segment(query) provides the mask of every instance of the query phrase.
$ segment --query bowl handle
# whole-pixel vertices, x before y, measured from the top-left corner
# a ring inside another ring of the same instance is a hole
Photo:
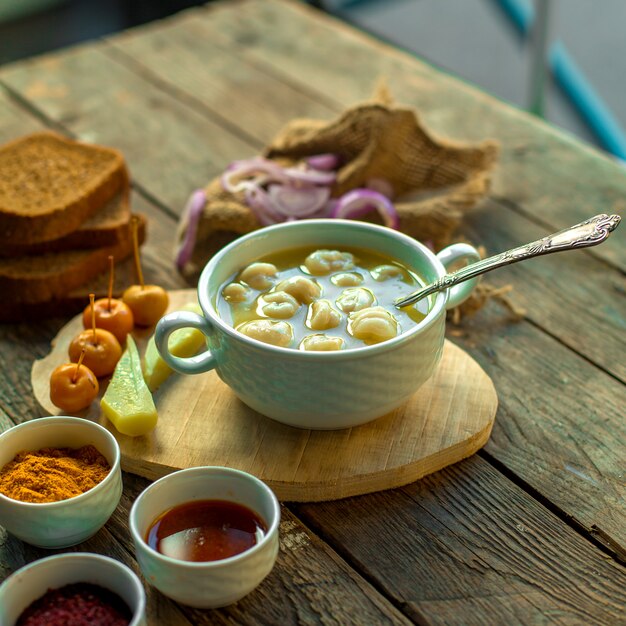
[[[176,357],[168,350],[168,341],[171,334],[179,329],[192,327],[202,332],[208,340],[213,332],[213,327],[207,319],[191,311],[178,311],[167,314],[159,320],[155,329],[155,344],[160,355],[171,368],[180,373],[187,374],[197,374],[208,371],[216,367],[217,359],[210,351],[206,350],[195,356],[187,358]]]
[[[477,250],[471,245],[464,243],[455,243],[441,250],[436,256],[448,271],[450,271],[451,266],[458,261],[464,261],[468,264],[480,261],[481,257]],[[473,278],[459,284],[449,289],[449,297],[446,305],[446,309],[451,309],[459,305],[468,298],[478,282],[479,278]]]

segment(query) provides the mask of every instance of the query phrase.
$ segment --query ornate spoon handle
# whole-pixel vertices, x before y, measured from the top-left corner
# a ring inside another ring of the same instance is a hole
[[[457,271],[443,276],[436,281],[406,296],[395,300],[394,305],[399,308],[412,304],[436,292],[444,290],[466,280],[500,267],[535,257],[561,251],[597,245],[603,242],[617,226],[621,219],[619,215],[612,215],[600,214],[585,221],[531,243],[515,248],[472,264],[468,265]]]

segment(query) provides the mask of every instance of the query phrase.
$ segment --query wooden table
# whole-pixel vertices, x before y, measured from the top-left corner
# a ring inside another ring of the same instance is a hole
[[[196,611],[177,605],[148,587],[151,625],[227,624],[612,624],[626,624],[625,421],[626,383],[626,225],[604,246],[515,265],[491,276],[494,284],[512,283],[514,301],[528,310],[524,320],[516,324],[494,303],[448,336],[471,353],[493,379],[501,401],[495,427],[487,447],[474,457],[404,488],[322,504],[284,504],[278,565],[258,590],[234,606],[217,611]],[[0,141],[47,126],[77,138],[118,147],[127,156],[133,179],[133,206],[150,217],[150,235],[144,256],[152,279],[170,287],[184,286],[171,265],[175,223],[190,191],[206,183],[232,160],[252,156],[292,117],[332,118],[347,106],[369,97],[379,76],[384,76],[398,102],[416,108],[433,132],[462,140],[500,139],[503,150],[490,197],[465,220],[462,235],[494,252],[526,242],[599,212],[621,212],[626,201],[626,175],[622,167],[572,138],[404,54],[303,5],[282,0],[253,0],[218,3],[106,39],[0,69]],[[49,352],[49,341],[66,319],[0,327],[3,366],[0,375],[0,429],[41,415],[28,382],[32,360]],[[126,473],[123,500],[104,530],[76,549],[109,554],[137,569],[127,528],[129,505],[149,481]],[[50,553],[19,542],[0,528],[0,580],[26,563]]]

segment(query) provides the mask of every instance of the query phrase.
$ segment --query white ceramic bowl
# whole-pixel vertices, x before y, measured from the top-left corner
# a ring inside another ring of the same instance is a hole
[[[120,465],[120,450],[115,438],[104,428],[93,422],[80,418],[59,416],[35,419],[11,428],[0,435],[0,468],[10,462],[18,452],[26,450],[32,451],[47,447],[76,448],[91,444],[106,458],[111,468],[106,478],[90,490],[76,497],[51,503],[31,503],[15,500],[0,494],[0,524],[19,539],[36,546],[47,548],[62,548],[80,543],[96,533],[107,521],[119,503],[122,491],[122,481]]]
[[[215,608],[231,604],[251,592],[271,572],[278,553],[278,530],[280,518],[280,506],[274,494],[267,485],[255,477],[242,471],[221,467],[197,467],[173,473],[155,482],[140,494],[130,511],[130,529],[135,546],[137,559],[146,580],[164,594],[180,603],[199,608]],[[214,499],[231,501],[245,506],[257,513],[265,521],[268,530],[264,537],[249,550],[229,558],[206,562],[191,562],[174,559],[163,555],[150,547],[145,540],[148,530],[155,519],[164,512],[178,505],[195,500],[210,500]]]
[[[155,327],[156,346],[164,360],[175,370],[187,374],[196,374],[213,369],[245,404],[262,414],[291,426],[314,429],[337,429],[353,427],[385,415],[406,402],[433,373],[443,353],[446,309],[457,305],[470,295],[477,279],[465,282],[432,296],[430,310],[422,321],[394,338],[377,344],[336,351],[308,351],[269,345],[238,332],[220,317],[217,305],[221,286],[249,263],[281,250],[314,246],[340,250],[346,247],[361,248],[383,254],[399,261],[413,270],[427,283],[441,279],[456,261],[478,261],[481,255],[468,244],[453,244],[436,255],[421,243],[395,230],[354,220],[323,219],[288,222],[259,229],[237,239],[213,256],[202,272],[198,286],[198,298],[204,316],[188,311],[173,312],[164,316]],[[168,338],[177,328],[195,327],[206,335],[208,350],[189,358],[176,357],[168,351]]]
[[[0,625],[5,626],[14,626],[19,616],[32,602],[41,597],[50,589],[57,589],[69,584],[81,582],[95,584],[113,592],[126,602],[134,617],[128,626],[145,626],[145,591],[139,579],[128,567],[113,559],[99,555],[87,553],[72,553],[52,556],[34,562],[15,572],[0,585]]]

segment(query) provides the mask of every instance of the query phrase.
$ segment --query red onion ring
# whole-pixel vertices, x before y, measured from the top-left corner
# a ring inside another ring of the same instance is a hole
[[[260,157],[233,162],[222,175],[221,180],[222,188],[231,193],[244,192],[245,201],[263,226],[289,220],[328,216],[336,206],[330,203],[330,187],[336,180],[335,172],[326,170],[338,164],[338,156],[330,154],[313,156],[309,160],[321,169],[316,169],[312,166],[284,168],[274,161]]]
[[[382,178],[372,178],[366,181],[366,187],[371,190],[376,191],[382,194],[388,198],[393,200],[394,194],[393,187],[390,182],[386,179]]]
[[[324,172],[316,170],[307,170],[291,167],[283,170],[288,179],[297,183],[305,183],[313,185],[331,185],[335,182],[336,178],[335,172]]]
[[[260,187],[245,189],[245,201],[262,225],[265,226],[284,221],[284,217],[276,212],[271,202],[267,193]]]
[[[268,195],[273,207],[275,211],[289,218],[301,218],[308,217],[322,209],[328,201],[330,196],[330,189],[327,187],[316,187],[300,188],[287,185],[274,184],[268,186]]]
[[[187,217],[187,228],[184,237],[176,254],[175,261],[177,268],[182,271],[184,267],[191,259],[196,240],[199,221],[207,200],[204,189],[198,189],[192,193],[185,206],[184,213]]]
[[[337,170],[340,160],[338,155],[330,153],[325,153],[323,154],[315,155],[308,157],[305,161],[308,166],[316,170],[327,171]]]
[[[248,189],[251,185],[258,184],[259,181],[241,180],[236,183],[232,180],[254,174],[265,174],[268,178],[262,182],[272,181],[279,182],[286,182],[287,178],[283,168],[275,162],[260,157],[256,157],[251,159],[236,161],[230,164],[226,171],[222,174],[221,181],[222,187],[227,191],[231,193],[236,193]]]
[[[339,200],[332,214],[333,218],[357,218],[362,217],[369,212],[376,209],[381,216],[386,226],[397,230],[399,226],[399,219],[395,208],[388,198],[376,191],[368,189],[355,189],[343,195]]]

